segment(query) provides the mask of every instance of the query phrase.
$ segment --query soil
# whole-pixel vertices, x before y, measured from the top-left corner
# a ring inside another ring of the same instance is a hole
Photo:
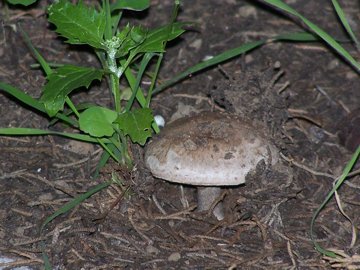
[[[51,136],[25,137],[0,137],[0,255],[14,259],[13,262],[0,263],[0,269],[13,269],[24,265],[32,269],[43,269],[44,261],[41,251],[45,250],[54,269],[328,269],[332,268],[360,269],[359,241],[352,242],[352,227],[359,229],[360,211],[359,176],[350,177],[338,192],[346,218],[332,198],[317,218],[314,231],[315,239],[322,247],[335,249],[344,254],[343,261],[323,256],[315,250],[310,237],[310,223],[313,215],[331,189],[333,181],[339,176],[359,142],[360,81],[357,73],[322,43],[287,43],[279,42],[268,44],[247,54],[190,77],[157,94],[151,103],[154,113],[163,115],[166,121],[204,111],[223,111],[236,114],[252,120],[253,124],[262,126],[280,150],[281,157],[278,165],[262,174],[249,177],[245,185],[229,188],[223,194],[226,208],[225,219],[219,221],[210,214],[196,211],[196,188],[189,186],[182,186],[154,178],[143,164],[143,147],[133,146],[134,168],[130,173],[111,161],[96,179],[92,177],[102,150],[96,146]],[[169,46],[160,74],[162,82],[205,58],[238,46],[246,42],[268,38],[281,33],[301,31],[300,24],[256,1],[235,0],[217,1],[184,1],[178,21],[195,21],[197,25]],[[7,10],[2,1],[0,5],[0,81],[12,84],[37,98],[46,80],[42,71],[30,67],[35,63],[19,32],[19,24],[26,31],[34,44],[49,62],[99,66],[97,61],[86,48],[67,45],[50,29],[44,10],[46,0],[29,8],[12,7]],[[0,98],[0,127],[17,127],[48,128],[49,119],[26,108],[2,92]],[[301,13],[340,40],[348,40],[328,1],[295,1],[287,1]],[[41,223],[65,203],[112,177],[119,177],[123,185],[113,185],[97,193],[80,205],[53,220],[40,235]],[[149,10],[132,20],[149,27],[164,24],[170,19],[172,1],[153,0]],[[110,106],[106,82],[96,84],[88,91],[79,91],[73,99]],[[358,1],[341,1],[355,34],[360,34],[360,14]],[[359,53],[350,43],[343,44],[359,60]],[[63,130],[68,128],[56,124],[52,129]]]

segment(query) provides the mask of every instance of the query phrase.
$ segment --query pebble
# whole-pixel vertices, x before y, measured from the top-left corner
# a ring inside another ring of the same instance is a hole
[[[168,261],[171,262],[176,262],[180,260],[181,258],[181,254],[179,252],[175,252],[169,255],[171,256],[168,257]]]
[[[148,245],[146,248],[146,253],[153,255],[156,255],[160,252],[159,249],[158,249],[155,247],[151,245]]]

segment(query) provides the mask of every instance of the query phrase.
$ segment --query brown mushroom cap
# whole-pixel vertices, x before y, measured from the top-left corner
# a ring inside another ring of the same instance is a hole
[[[275,164],[278,159],[278,152],[275,147],[261,132],[257,130],[249,123],[233,115],[216,112],[205,112],[192,117],[187,117],[176,120],[168,125],[148,144],[145,155],[145,163],[154,176],[173,182],[202,186],[220,186],[237,185],[245,183],[245,177],[250,171],[255,170],[257,164],[263,159],[267,165]]]

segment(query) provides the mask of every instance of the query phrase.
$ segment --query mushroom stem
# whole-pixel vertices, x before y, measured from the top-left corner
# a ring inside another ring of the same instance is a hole
[[[198,211],[208,211],[219,197],[221,194],[221,188],[219,187],[198,187],[197,190]],[[213,213],[215,217],[219,220],[225,219],[224,218],[224,211],[223,204],[220,200],[213,209]]]

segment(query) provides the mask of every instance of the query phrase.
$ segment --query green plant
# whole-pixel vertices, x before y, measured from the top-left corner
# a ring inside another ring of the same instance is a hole
[[[6,83],[0,82],[0,88],[20,101],[36,110],[46,114],[52,119],[51,124],[60,121],[80,131],[75,133],[56,132],[48,130],[44,130],[24,128],[0,128],[0,135],[58,135],[101,145],[105,150],[99,165],[104,165],[110,157],[121,164],[131,167],[132,163],[129,152],[128,140],[143,145],[151,135],[151,130],[159,131],[149,108],[158,73],[167,41],[174,39],[183,33],[185,23],[175,22],[178,6],[177,2],[170,23],[161,27],[149,30],[139,26],[133,26],[127,25],[119,27],[123,11],[128,10],[140,11],[149,7],[149,0],[127,1],[117,1],[110,5],[109,0],[103,0],[100,7],[87,6],[80,0],[76,5],[66,0],[61,0],[48,7],[49,21],[56,26],[56,32],[66,39],[67,43],[78,45],[82,44],[91,47],[101,63],[102,68],[84,67],[73,65],[61,65],[53,69],[32,45],[28,36],[23,32],[25,40],[46,74],[47,82],[44,87],[40,99],[36,100],[22,91]],[[113,104],[111,108],[104,107],[93,104],[73,104],[70,94],[75,90],[84,87],[88,88],[94,80],[102,80],[105,76],[108,80]],[[151,84],[146,91],[139,86],[144,76],[150,76]],[[151,62],[155,64],[153,70],[149,70]],[[136,101],[141,106],[134,107]]]
[[[28,6],[36,2],[38,0],[5,0],[9,3],[15,5],[19,5]]]
[[[360,146],[358,146],[355,152],[350,160],[344,169],[342,175],[335,179],[334,184],[333,182],[333,187],[324,200],[315,212],[312,218],[310,228],[310,233],[311,239],[314,244],[316,250],[325,256],[333,258],[340,257],[343,255],[337,252],[325,249],[319,245],[319,243],[315,240],[314,233],[314,227],[316,219],[321,211],[335,194],[337,197],[337,191],[348,177],[355,175],[359,173],[359,171],[355,172],[355,174],[351,174],[351,171],[355,165],[360,156]],[[338,199],[337,201],[338,205],[341,212],[345,218],[349,220],[353,228],[353,241],[355,244],[356,238],[356,230],[354,225],[352,221],[345,213],[342,209],[341,204]]]
[[[280,34],[266,40],[253,41],[228,50],[209,59],[201,62],[176,75],[155,88],[153,93],[157,93],[162,91],[168,87],[186,78],[190,75],[216,65],[260,47],[271,42],[287,41],[296,42],[320,42],[322,41],[335,51],[338,55],[342,57],[354,68],[357,73],[360,73],[360,62],[357,60],[333,37],[318,26],[310,21],[290,6],[280,0],[263,0],[260,2],[264,2],[269,5],[278,9],[283,13],[292,15],[300,20],[308,27],[305,32]],[[342,9],[336,0],[332,0],[334,8],[342,24],[352,41],[356,46],[359,51],[360,46],[359,42],[349,25]]]
[[[288,5],[280,0],[262,0],[271,6],[275,7],[279,9],[283,12],[293,16],[303,22],[307,26],[310,31],[314,33],[339,55],[345,59],[350,65],[354,67],[357,72],[360,73],[360,65],[359,61],[355,60],[353,56],[344,48],[330,35],[318,26],[306,18],[304,16]],[[336,0],[332,0],[335,11],[339,18],[342,24],[349,36],[356,46],[359,49],[359,43],[356,37],[350,27],[345,17],[344,13],[339,4]]]

